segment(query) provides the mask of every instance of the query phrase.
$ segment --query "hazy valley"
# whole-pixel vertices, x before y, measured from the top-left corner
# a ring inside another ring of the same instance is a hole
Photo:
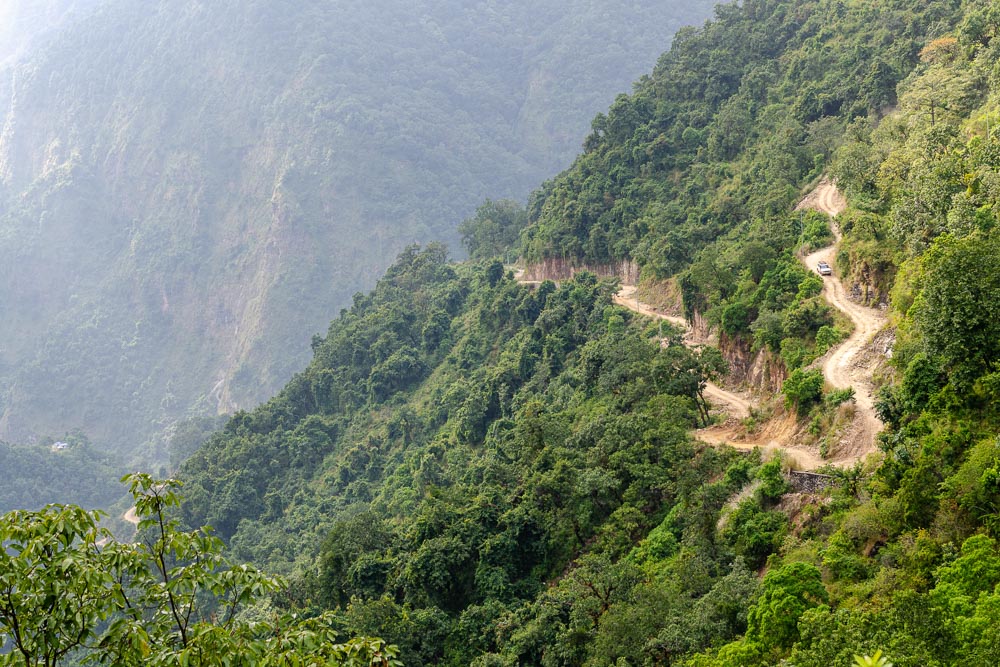
[[[8,482],[0,502],[38,504],[49,486],[84,504],[109,501],[98,480],[124,472],[99,444],[128,449],[129,420],[167,429],[144,449],[162,469],[126,477],[129,496],[104,518],[71,504],[0,516],[0,664],[230,665],[648,667],[914,667],[1000,664],[1000,8],[996,0],[862,3],[837,0],[749,0],[715,8],[712,20],[679,31],[652,68],[592,119],[568,168],[560,142],[588,87],[578,78],[634,53],[623,28],[655,21],[651,8],[442,2],[365,21],[367,5],[241,3],[160,5],[155,12],[110,2],[67,31],[42,32],[2,80],[11,101],[0,140],[0,279],[4,430],[30,438],[28,424],[92,423],[106,438],[91,445],[87,429],[0,450]],[[344,61],[329,55],[328,35],[339,36]],[[462,242],[453,254],[434,238]]]
[[[608,8],[599,3],[519,3],[471,8],[457,2],[364,4],[315,2],[135,3],[107,1],[85,9],[82,3],[15,3],[8,5],[12,26],[52,24],[44,39],[0,71],[3,127],[0,150],[0,438],[24,442],[81,428],[99,447],[133,455],[142,444],[144,459],[165,463],[163,432],[182,418],[252,407],[275,392],[309,357],[309,342],[358,291],[369,289],[399,251],[409,243],[445,240],[458,252],[456,227],[485,197],[524,199],[533,186],[567,164],[580,146],[591,116],[651,65],[677,28],[707,15],[711,2],[678,7],[648,2]],[[4,40],[12,50],[25,45],[13,35]]]

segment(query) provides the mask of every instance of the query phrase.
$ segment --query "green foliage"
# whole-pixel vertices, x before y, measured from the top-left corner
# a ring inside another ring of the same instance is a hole
[[[844,531],[838,531],[828,539],[822,555],[822,562],[825,569],[833,574],[840,581],[860,581],[866,579],[871,573],[871,569],[865,559],[857,553],[857,547]]]
[[[870,656],[855,656],[854,661],[855,667],[893,667],[893,663],[883,656],[880,649]]]
[[[953,382],[962,390],[968,389],[976,378],[1000,359],[1000,260],[1000,237],[994,234],[986,237],[974,235],[964,239],[955,239],[949,236],[940,237],[923,257],[925,271],[922,290],[913,308],[915,324],[927,347],[929,358],[940,358],[945,371]]]
[[[672,511],[658,526],[654,527],[636,548],[631,555],[638,563],[655,563],[665,561],[676,554],[680,546],[677,535],[677,511]]]
[[[765,650],[790,648],[799,637],[798,620],[805,611],[828,601],[828,594],[822,583],[820,571],[813,566],[803,563],[790,563],[767,573],[762,582],[759,600],[751,607],[748,616],[747,641],[759,643]]]
[[[754,340],[756,347],[760,348],[767,347],[774,351],[780,350],[781,344],[785,336],[783,320],[780,314],[772,311],[764,311],[761,312],[757,319],[753,322],[750,328],[754,335]]]
[[[823,378],[822,372],[817,370],[806,371],[802,369],[796,369],[789,376],[782,385],[782,392],[785,398],[786,405],[793,407],[801,414],[807,413],[813,405],[817,404],[822,398]]]
[[[98,452],[83,434],[75,433],[66,436],[57,443],[48,438],[36,446],[19,446],[0,442],[0,469],[4,470],[4,482],[0,489],[0,513],[18,509],[36,509],[58,500],[90,508],[106,508],[122,497],[119,479],[124,472],[124,465],[112,456]]]
[[[831,408],[835,408],[848,401],[854,400],[855,396],[855,392],[853,387],[846,387],[848,388],[837,390],[833,390],[826,395],[823,400],[824,404]]]
[[[802,214],[802,229],[800,238],[802,245],[801,252],[808,253],[833,244],[834,237],[830,228],[829,220],[826,214],[815,211],[807,211]]]
[[[823,400],[822,374],[801,367],[843,338],[818,295],[822,282],[792,253],[804,243],[826,243],[829,228],[822,216],[789,212],[793,200],[830,160],[856,211],[841,218],[848,241],[838,254],[838,270],[883,294],[904,258],[895,305],[897,343],[877,409],[886,419],[882,461],[832,473],[830,490],[788,498],[780,462],[695,445],[683,431],[704,421],[703,382],[722,369],[716,354],[691,352],[671,337],[658,345],[609,299],[616,286],[588,274],[533,290],[513,283],[493,256],[475,265],[448,266],[440,249],[407,250],[371,295],[361,295],[314,345],[314,361],[273,401],[233,419],[185,468],[192,500],[183,511],[193,526],[210,517],[238,554],[298,574],[282,603],[292,608],[333,607],[338,628],[395,642],[410,665],[546,665],[671,664],[837,666],[883,649],[896,665],[997,664],[1000,627],[996,544],[1000,493],[995,397],[1000,394],[992,332],[998,160],[986,132],[997,66],[987,3],[744,3],[719,8],[717,22],[682,35],[654,73],[597,120],[576,165],[535,194],[521,239],[528,260],[562,258],[598,264],[633,258],[654,276],[676,276],[688,316],[699,314],[735,339],[780,354],[792,371],[782,393],[803,416]],[[980,16],[951,39],[943,33],[959,24],[960,10]],[[846,389],[826,396],[828,409],[852,397]],[[975,332],[963,320],[976,307]]]
[[[2,664],[53,667],[76,655],[97,663],[120,665],[340,665],[357,667],[398,665],[395,648],[379,640],[357,638],[340,644],[327,616],[302,621],[286,615],[248,621],[240,614],[281,587],[280,581],[246,565],[231,565],[221,554],[221,542],[206,529],[184,532],[167,513],[179,505],[176,480],[159,481],[141,473],[127,477],[143,539],[132,543],[116,543],[107,532],[97,528],[98,515],[73,506],[50,505],[37,512],[17,511],[0,517],[0,539],[6,547],[0,554],[0,644],[10,651],[0,658]]]
[[[913,69],[926,36],[957,20],[957,5],[945,1],[918,8],[909,3],[850,3],[804,2],[793,7],[760,2],[718,9],[716,19],[700,29],[683,32],[649,77],[595,120],[583,153],[571,168],[541,189],[530,209],[531,223],[523,236],[523,251],[529,261],[567,257],[598,265],[631,258],[656,277],[678,276],[688,317],[701,312],[731,335],[754,333],[755,343],[779,351],[781,339],[792,333],[778,330],[778,317],[788,308],[806,274],[793,252],[833,242],[829,222],[822,213],[790,211],[803,186],[820,175],[842,142],[844,129],[895,102],[896,84]],[[864,151],[856,173],[869,176],[872,171]],[[810,277],[802,301],[815,289],[816,278]],[[830,324],[799,319],[792,327]]]
[[[499,258],[509,263],[517,258],[510,253],[517,243],[520,234],[528,222],[527,212],[522,205],[514,201],[508,200],[494,201],[488,200],[476,210],[475,216],[464,221],[458,228],[464,246],[472,259],[488,259]]]
[[[4,664],[55,665],[90,640],[98,624],[108,618],[114,607],[110,600],[115,582],[112,573],[105,568],[107,561],[97,544],[101,534],[97,528],[98,514],[73,506],[50,505],[38,512],[16,511],[4,515],[0,521],[0,541],[4,546],[0,553],[0,593],[3,599],[0,610],[0,645],[9,651],[2,659]]]
[[[776,457],[767,463],[760,466],[755,475],[760,484],[758,496],[762,503],[774,503],[778,501],[783,494],[787,493],[790,489],[789,485],[783,474],[781,459]]]
[[[816,344],[816,354],[820,356],[833,347],[847,338],[847,334],[839,329],[829,325],[823,325],[817,330],[815,342]]]
[[[743,558],[749,567],[756,569],[763,566],[768,556],[776,551],[781,544],[787,529],[787,517],[781,512],[763,510],[757,500],[749,499],[742,502],[727,518],[726,527],[721,536],[731,547],[734,553]]]
[[[974,535],[964,542],[961,549],[961,555],[952,562],[941,566],[935,574],[938,589],[947,588],[960,595],[973,596],[981,592],[991,592],[1000,581],[1000,561],[997,557],[998,553],[996,541],[985,535]]]
[[[817,331],[822,327],[832,325],[832,318],[831,309],[823,300],[816,298],[809,298],[798,302],[787,309],[784,318],[783,330],[787,336],[803,338]]]
[[[810,610],[815,609],[828,601],[828,594],[821,581],[820,573],[814,566],[803,563],[792,563],[768,572],[760,585],[756,601],[749,608],[747,633],[741,640],[724,645],[714,658],[707,655],[697,655],[686,664],[694,666],[707,665],[724,665],[728,667],[754,667],[775,664],[778,657],[799,640],[799,619],[808,616]]]
[[[496,650],[514,661],[531,662],[554,641],[582,661],[595,644],[589,633],[613,609],[632,614],[630,590],[640,583],[638,565],[661,566],[678,558],[683,534],[701,521],[686,501],[711,475],[724,471],[735,454],[706,453],[691,444],[684,431],[704,421],[706,382],[726,368],[719,350],[660,345],[610,303],[615,285],[585,273],[557,288],[552,282],[533,289],[492,271],[495,261],[463,266],[449,265],[441,248],[407,249],[371,294],[361,297],[314,343],[314,362],[266,405],[236,416],[183,466],[189,498],[183,509],[187,524],[212,523],[237,555],[285,572],[303,571],[286,596],[287,605],[339,609],[338,621],[352,634],[377,634],[398,646],[407,665],[462,664]],[[686,595],[685,609],[706,593],[725,571],[700,554],[705,574],[695,596]],[[548,581],[566,582],[550,594],[574,601],[571,614],[555,614],[542,599]],[[402,349],[411,360],[404,378],[390,385],[383,379]],[[720,634],[701,634],[686,645],[696,649],[715,636],[734,637],[733,622]],[[624,558],[656,525],[663,525],[632,562]],[[444,321],[437,345],[426,345],[429,322]],[[508,614],[503,637],[487,627]],[[714,499],[705,512],[718,513]]]

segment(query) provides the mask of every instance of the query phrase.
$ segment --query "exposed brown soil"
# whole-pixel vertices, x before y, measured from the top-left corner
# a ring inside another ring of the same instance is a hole
[[[874,449],[875,438],[882,425],[874,413],[870,369],[864,361],[863,353],[876,335],[886,325],[886,318],[881,311],[864,306],[850,299],[842,283],[834,276],[825,276],[822,294],[829,303],[847,316],[855,326],[854,331],[847,340],[827,353],[819,362],[827,382],[837,389],[854,388],[857,407],[854,423],[830,452],[834,461],[849,464],[864,457]],[[833,218],[847,206],[845,200],[831,181],[825,180],[799,204],[798,209],[811,208],[825,212]],[[837,244],[842,237],[835,222],[830,223],[836,240],[835,244],[816,251],[801,259],[808,269],[813,270],[820,261],[825,261],[833,267]]]
[[[829,462],[822,459],[814,449],[794,445],[798,428],[796,420],[790,415],[782,419],[769,421],[760,432],[749,434],[740,422],[750,416],[755,404],[748,395],[726,389],[714,383],[708,383],[705,393],[712,403],[721,408],[730,418],[724,423],[695,431],[696,437],[703,442],[715,446],[728,445],[738,449],[749,450],[760,448],[767,452],[781,452],[793,469],[814,470]],[[636,287],[628,285],[622,288],[614,299],[615,303],[643,315],[664,320],[686,330],[685,344],[694,346],[709,343],[708,339],[696,337],[687,323],[683,318],[663,313],[640,301],[635,296]]]
[[[696,431],[698,439],[712,445],[728,445],[740,450],[751,450],[759,447],[765,452],[781,452],[788,462],[790,468],[798,470],[814,470],[831,462],[823,459],[813,447],[799,446],[793,444],[797,439],[799,427],[794,415],[788,414],[783,417],[769,421],[758,432],[748,433],[742,425],[731,421]]]
[[[636,287],[632,285],[625,285],[614,298],[615,303],[643,315],[664,320],[682,329],[686,332],[684,339],[686,345],[695,346],[706,344],[711,341],[697,338],[688,324],[683,318],[663,313],[647,304],[642,302],[635,296]],[[714,403],[723,406],[728,414],[739,419],[744,419],[750,416],[752,405],[748,397],[726,389],[714,383],[709,382],[705,389],[705,395]]]
[[[876,335],[885,325],[886,319],[880,311],[863,306],[849,299],[843,286],[835,276],[826,276],[822,296],[850,319],[856,327],[850,337],[818,361],[829,384],[838,389],[854,387],[857,407],[851,425],[830,448],[830,458],[824,460],[813,446],[795,445],[801,438],[801,426],[791,413],[767,421],[758,432],[749,433],[741,422],[751,415],[754,404],[749,396],[709,382],[704,394],[729,416],[726,422],[696,431],[699,440],[712,445],[726,445],[745,450],[760,448],[766,451],[781,452],[792,468],[809,471],[830,464],[841,466],[851,465],[873,451],[875,436],[882,427],[873,410],[870,364],[864,353]],[[638,299],[635,285],[624,285],[614,298],[615,303],[642,315],[667,321],[685,331],[684,342],[690,346],[714,344],[712,337],[696,334],[683,318],[660,310]],[[798,205],[797,210],[810,208],[824,212],[833,218],[846,208],[846,201],[833,182],[825,179]],[[831,221],[835,244],[816,251],[801,259],[811,271],[822,260],[833,266],[837,243],[841,240],[839,228]],[[534,282],[521,274],[516,277],[526,283]]]

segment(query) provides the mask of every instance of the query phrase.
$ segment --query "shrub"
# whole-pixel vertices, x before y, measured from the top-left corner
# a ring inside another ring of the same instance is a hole
[[[817,370],[805,371],[801,369],[795,369],[783,385],[782,389],[787,407],[793,407],[801,414],[807,412],[811,407],[819,402],[822,397],[823,377],[821,372]]]
[[[828,407],[834,408],[844,403],[855,399],[855,390],[851,387],[839,390],[835,390],[829,393],[825,398],[825,402]]]
[[[844,340],[847,336],[847,332],[830,325],[823,325],[818,330],[816,334],[816,353],[819,357],[831,348]]]

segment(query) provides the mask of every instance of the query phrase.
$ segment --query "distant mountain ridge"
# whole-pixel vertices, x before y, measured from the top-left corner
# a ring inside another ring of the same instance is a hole
[[[21,53],[26,50],[38,39],[70,25],[75,21],[85,16],[87,12],[97,5],[99,0],[7,0],[0,4],[0,67],[10,64]]]
[[[593,113],[653,62],[679,26],[705,19],[712,3],[637,3],[615,7],[596,2],[486,3],[472,8],[453,0],[414,2],[213,2],[135,3],[105,0],[90,15],[0,73],[0,283],[0,436],[16,441],[81,427],[97,443],[130,450],[152,433],[187,415],[252,406],[282,385],[308,359],[308,341],[358,290],[369,288],[402,247],[414,241],[455,240],[455,225],[486,197],[524,197],[533,185],[570,161]]]

